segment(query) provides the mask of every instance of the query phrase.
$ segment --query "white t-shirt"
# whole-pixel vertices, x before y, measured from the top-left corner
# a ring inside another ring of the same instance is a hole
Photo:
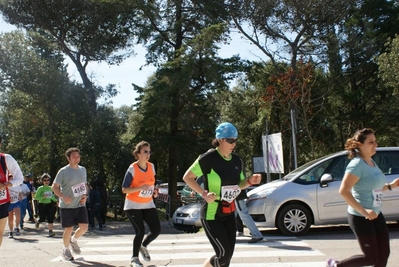
[[[28,186],[24,183],[23,182],[20,186],[20,188],[22,195],[22,199],[26,199],[28,194],[29,192],[30,194],[30,190]]]

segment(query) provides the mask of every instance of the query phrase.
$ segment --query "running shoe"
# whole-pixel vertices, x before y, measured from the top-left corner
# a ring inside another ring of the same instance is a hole
[[[141,255],[145,261],[151,261],[151,258],[149,254],[148,249],[142,245],[143,246],[141,246],[139,251]]]
[[[332,259],[328,259],[326,263],[326,267],[337,267],[337,261]]]
[[[131,259],[130,266],[133,267],[143,267],[143,264],[140,262],[138,257],[134,257]]]
[[[259,238],[252,237],[248,242],[249,243],[256,243],[263,240],[263,237],[259,237]]]
[[[9,238],[13,238],[13,232],[9,232]]]
[[[53,230],[49,230],[49,232],[48,236],[51,237],[55,236],[55,232],[54,234]]]
[[[20,234],[20,229],[18,228],[14,228],[14,232],[16,236],[20,236],[21,232]]]
[[[77,241],[73,242],[71,240],[70,245],[74,254],[80,254],[81,252],[80,248]]]
[[[36,221],[35,224],[35,228],[38,229],[39,229],[40,225],[39,221]]]
[[[237,232],[237,236],[244,236],[244,233],[242,232]]]
[[[62,256],[65,261],[70,261],[74,260],[74,259],[69,249],[64,249],[63,252]]]

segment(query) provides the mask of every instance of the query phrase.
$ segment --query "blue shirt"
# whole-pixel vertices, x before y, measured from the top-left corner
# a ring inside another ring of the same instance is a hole
[[[373,190],[382,189],[386,182],[386,178],[384,174],[374,162],[375,166],[373,167],[367,164],[361,157],[356,157],[351,160],[346,169],[345,173],[349,173],[358,177],[359,179],[357,183],[353,187],[351,191],[353,196],[358,203],[362,205],[366,209],[370,209],[379,214],[380,212],[380,207],[376,207],[373,205],[374,199]],[[350,206],[348,206],[348,212],[353,215],[362,216],[360,213],[355,210]]]

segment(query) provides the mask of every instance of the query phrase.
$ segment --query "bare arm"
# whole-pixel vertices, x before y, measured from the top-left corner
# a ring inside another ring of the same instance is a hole
[[[72,202],[72,198],[63,194],[60,189],[60,184],[54,183],[53,182],[52,188],[51,186],[53,193],[54,191],[54,193],[58,198],[63,200],[66,204],[70,204]]]
[[[141,185],[143,186],[135,187],[122,187],[122,192],[125,194],[137,192],[143,190],[147,190],[152,186],[145,184]]]
[[[241,189],[245,189],[249,186],[251,185],[258,184],[260,183],[262,178],[261,175],[262,174],[253,174],[252,176],[247,179],[242,180],[239,185],[239,186]]]
[[[197,176],[191,171],[189,170],[187,170],[183,177],[183,180],[189,185],[191,189],[198,193],[202,195],[202,196],[208,203],[212,202],[216,200],[216,194],[213,192],[209,192],[209,193],[200,186],[196,181]]]

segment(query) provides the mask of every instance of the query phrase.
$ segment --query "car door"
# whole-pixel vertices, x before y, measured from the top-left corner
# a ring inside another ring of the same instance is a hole
[[[395,179],[399,177],[399,150],[397,151],[378,151],[373,157],[373,159],[381,170],[386,175],[387,183],[391,182]],[[381,209],[382,213],[383,213],[387,220],[399,220],[399,214],[398,210],[399,200],[399,189],[394,189],[391,191],[384,191],[383,202]]]
[[[324,184],[319,183],[319,185],[317,188],[317,194],[318,220],[323,224],[331,222],[347,222],[347,205],[343,197],[339,194],[339,190],[345,171],[346,167],[349,162],[347,155],[340,155],[332,159],[331,159],[324,163],[325,170],[323,174],[330,174],[333,179],[331,182]]]

